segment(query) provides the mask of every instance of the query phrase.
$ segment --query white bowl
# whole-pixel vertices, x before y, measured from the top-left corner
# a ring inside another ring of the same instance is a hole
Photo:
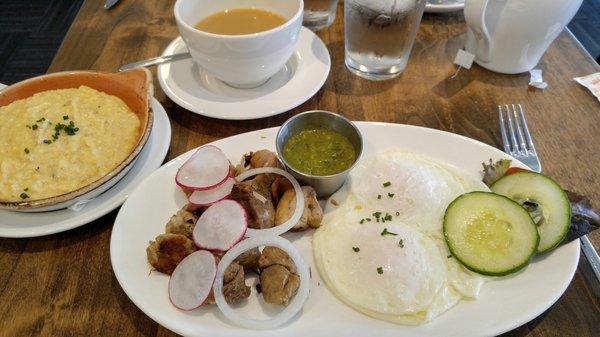
[[[255,87],[265,82],[282,68],[294,51],[298,40],[303,16],[303,0],[177,0],[174,9],[174,14],[179,31],[194,61],[201,67],[211,73],[219,79],[235,87],[244,88]],[[200,20],[214,13],[234,8],[248,8],[251,7],[267,10],[281,15],[287,19],[286,23],[271,30],[252,34],[238,35],[222,35],[203,32],[194,27]]]

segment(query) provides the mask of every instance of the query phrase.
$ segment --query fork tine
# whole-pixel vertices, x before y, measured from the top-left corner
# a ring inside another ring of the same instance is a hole
[[[526,143],[527,141],[527,146],[528,150],[534,154],[535,154],[535,149],[530,131],[529,131],[523,108],[522,108],[521,104],[518,104],[520,118],[523,126],[525,137]]]
[[[520,148],[523,154],[527,154],[528,148],[526,144],[525,139],[523,133],[523,129],[521,125],[522,124],[523,124],[520,118],[519,118],[517,110],[514,104],[512,104],[512,114],[513,114],[517,132],[517,137]]]
[[[500,124],[500,128],[502,139],[503,144],[505,152],[509,153],[511,152],[510,145],[507,135],[506,130],[506,126],[504,116],[501,105],[498,105],[499,120]]]
[[[515,131],[513,116],[508,105],[505,105],[507,113],[508,124],[510,137],[511,145],[512,150],[510,154],[513,155],[520,152],[517,141]]]

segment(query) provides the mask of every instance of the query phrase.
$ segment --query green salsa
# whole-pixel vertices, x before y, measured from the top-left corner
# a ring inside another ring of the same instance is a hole
[[[309,130],[304,130],[290,137],[284,145],[283,154],[284,158],[291,166],[300,171],[307,174],[321,176],[336,174],[345,170],[351,166],[356,160],[356,154],[353,146],[348,139],[339,133],[334,131],[323,129],[313,129]]]

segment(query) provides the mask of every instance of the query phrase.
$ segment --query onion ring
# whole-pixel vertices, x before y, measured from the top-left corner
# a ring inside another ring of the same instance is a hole
[[[278,236],[261,238],[258,237],[245,239],[238,243],[223,256],[218,264],[216,278],[213,286],[213,290],[216,304],[222,313],[232,322],[242,327],[252,329],[271,329],[283,324],[295,316],[302,308],[309,294],[310,288],[310,273],[308,267],[295,247],[291,242]],[[263,320],[249,318],[238,313],[227,303],[223,294],[223,278],[226,268],[241,254],[250,249],[256,248],[261,246],[274,246],[283,250],[287,253],[294,263],[298,272],[300,279],[300,285],[296,294],[288,306],[276,315],[271,318]]]
[[[270,173],[280,175],[286,178],[291,182],[296,194],[296,204],[294,212],[290,219],[284,223],[271,228],[263,229],[258,229],[248,228],[245,234],[246,237],[259,237],[264,238],[269,237],[278,236],[290,230],[300,219],[304,210],[304,195],[297,180],[292,175],[285,171],[277,168],[269,167],[263,167],[246,171],[234,178],[240,182],[254,175]]]

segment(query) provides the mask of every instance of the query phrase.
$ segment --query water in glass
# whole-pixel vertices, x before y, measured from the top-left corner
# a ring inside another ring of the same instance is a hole
[[[350,71],[362,77],[375,80],[382,80],[392,78],[400,75],[406,66],[423,13],[427,0],[345,0],[345,63]]]

